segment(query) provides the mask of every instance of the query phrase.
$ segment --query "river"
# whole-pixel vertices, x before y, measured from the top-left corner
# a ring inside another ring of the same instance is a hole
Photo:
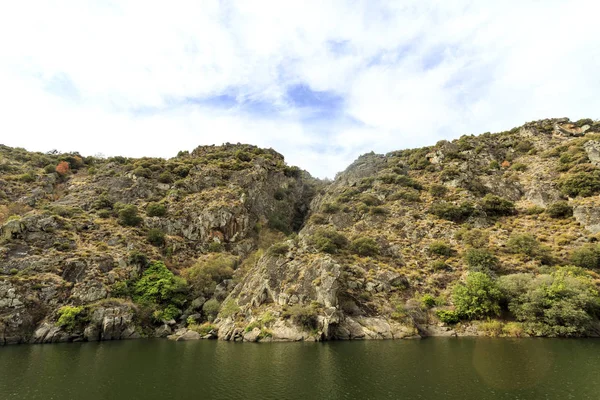
[[[432,338],[423,340],[334,342],[322,343],[235,343],[215,341],[175,342],[164,340],[147,340],[41,345],[21,345],[0,347],[0,399],[82,399],[86,400],[107,399],[353,399],[593,399],[600,400],[600,340],[449,338]]]

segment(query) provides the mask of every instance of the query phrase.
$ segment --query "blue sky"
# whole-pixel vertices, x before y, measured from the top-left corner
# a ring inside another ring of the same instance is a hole
[[[25,0],[0,4],[0,143],[43,151],[54,149],[90,154],[173,157],[181,149],[192,149],[198,145],[243,142],[276,149],[290,162],[320,177],[332,177],[365,151],[383,152],[427,145],[466,134],[505,130],[531,120],[550,117],[600,118],[600,38],[595,29],[600,6],[592,0],[548,1],[327,1],[145,1]]]

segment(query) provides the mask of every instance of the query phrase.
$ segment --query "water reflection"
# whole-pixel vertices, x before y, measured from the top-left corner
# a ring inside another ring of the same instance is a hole
[[[161,399],[170,398],[193,399],[414,399],[528,399],[553,398],[598,399],[600,384],[596,374],[600,369],[600,341],[589,340],[495,339],[440,338],[417,341],[368,341],[360,342],[244,344],[207,341],[177,343],[164,340],[147,340],[99,343],[17,346],[0,347],[0,399]]]

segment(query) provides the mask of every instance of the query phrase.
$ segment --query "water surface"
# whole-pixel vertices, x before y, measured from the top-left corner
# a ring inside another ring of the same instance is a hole
[[[521,399],[600,399],[600,340],[431,338],[425,340],[310,343],[234,343],[213,341],[173,342],[165,340],[148,340],[42,345],[24,345],[0,347],[0,399],[176,399]]]

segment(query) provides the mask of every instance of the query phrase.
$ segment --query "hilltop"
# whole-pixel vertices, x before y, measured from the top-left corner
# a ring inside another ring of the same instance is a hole
[[[442,141],[430,147],[361,156],[331,182],[319,181],[297,167],[288,166],[278,152],[247,145],[203,146],[170,159],[116,157],[105,159],[58,153],[41,154],[0,145],[0,343],[102,340],[164,335],[179,340],[209,338],[252,341],[408,338],[432,335],[591,336],[599,335],[600,235],[600,123],[589,119],[572,122],[564,118],[531,122],[509,131]]]

